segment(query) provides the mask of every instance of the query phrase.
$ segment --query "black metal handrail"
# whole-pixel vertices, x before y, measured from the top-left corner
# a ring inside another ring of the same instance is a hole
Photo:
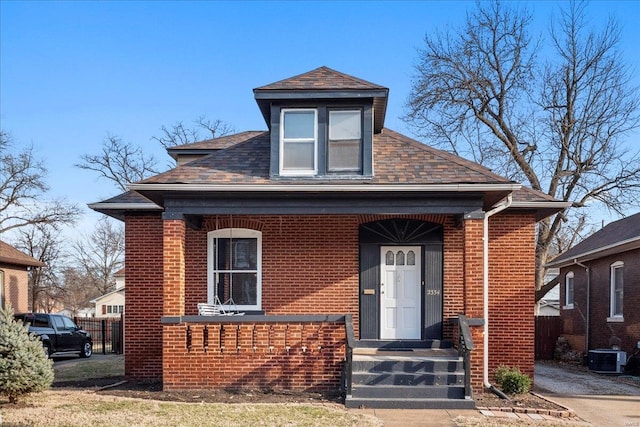
[[[470,354],[473,349],[474,351],[474,345],[468,319],[465,314],[459,314],[458,319],[458,352],[461,357],[463,357],[463,362],[465,373],[465,398],[472,399],[471,377]]]
[[[352,372],[353,350],[356,344],[353,324],[352,315],[349,314],[345,316],[346,344],[346,354],[345,363],[343,369],[343,385],[345,396],[350,396],[352,391]]]

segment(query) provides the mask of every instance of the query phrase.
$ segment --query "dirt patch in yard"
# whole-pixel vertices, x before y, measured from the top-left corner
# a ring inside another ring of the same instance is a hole
[[[315,403],[342,403],[342,397],[337,393],[292,392],[266,389],[262,390],[247,389],[239,390],[198,390],[164,391],[160,382],[139,382],[125,381],[124,377],[110,377],[106,378],[93,378],[80,381],[72,381],[54,382],[53,388],[68,389],[92,390],[100,394],[163,401],[194,403]]]
[[[342,403],[342,396],[338,393],[326,393],[292,392],[277,390],[257,390],[253,389],[233,390],[199,390],[163,391],[161,382],[137,382],[125,381],[123,377],[111,377],[107,378],[95,378],[79,381],[54,382],[53,388],[63,388],[93,390],[100,394],[164,401],[195,403],[199,402],[214,403],[311,403],[315,402]],[[478,407],[523,408],[531,408],[557,410],[561,410],[564,408],[535,394],[526,394],[515,396],[511,396],[509,400],[504,400],[492,393],[475,393],[474,398]]]

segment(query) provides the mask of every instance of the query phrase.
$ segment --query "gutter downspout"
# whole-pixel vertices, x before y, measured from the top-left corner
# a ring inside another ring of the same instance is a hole
[[[574,259],[574,265],[578,265],[586,270],[587,279],[586,286],[586,295],[585,332],[585,353],[588,354],[589,350],[589,337],[590,329],[589,325],[590,321],[590,268],[576,259]],[[574,298],[575,296],[575,287],[574,289]]]
[[[483,311],[484,319],[483,342],[483,378],[484,386],[504,399],[509,399],[506,395],[492,385],[489,381],[489,291],[489,218],[494,215],[510,207],[512,203],[512,194],[509,194],[506,199],[494,208],[485,213],[483,220]]]

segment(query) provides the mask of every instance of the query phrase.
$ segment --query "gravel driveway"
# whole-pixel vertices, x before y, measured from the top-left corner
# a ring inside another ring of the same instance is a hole
[[[536,363],[535,368],[535,383],[536,389],[542,389],[553,394],[568,395],[640,395],[640,388],[617,381],[615,377],[602,374],[598,374],[587,371],[575,371],[552,365]]]
[[[551,364],[535,363],[535,388],[537,392],[575,411],[578,416],[592,425],[601,426],[640,427],[640,381],[636,387],[621,381],[621,377],[593,373],[585,369],[579,369],[568,366],[563,367]]]

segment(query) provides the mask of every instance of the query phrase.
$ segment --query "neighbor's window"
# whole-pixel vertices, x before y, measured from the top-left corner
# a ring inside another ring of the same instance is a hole
[[[624,263],[619,261],[611,265],[610,286],[611,292],[610,317],[615,318],[621,318],[623,315],[623,273]]]
[[[568,272],[565,277],[565,303],[563,308],[569,309],[573,308],[574,302],[574,272]]]
[[[213,231],[208,234],[208,267],[209,273],[208,302],[212,304],[221,303],[229,309],[259,310],[261,306],[261,232],[254,230],[233,228]]]
[[[329,112],[328,165],[328,171],[360,171],[362,167],[361,153],[362,149],[362,114],[360,110],[335,110]]]
[[[280,171],[282,175],[311,175],[317,173],[317,111],[314,109],[282,109],[281,114]]]

